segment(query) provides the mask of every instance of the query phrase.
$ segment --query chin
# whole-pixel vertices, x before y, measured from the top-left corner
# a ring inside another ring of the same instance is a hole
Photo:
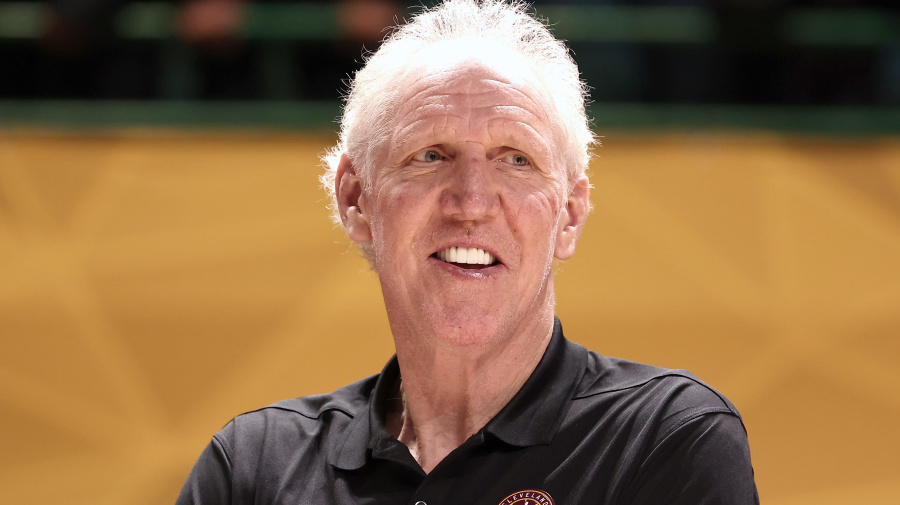
[[[429,317],[431,329],[434,338],[441,344],[456,347],[481,347],[488,346],[502,340],[509,333],[510,327],[509,321],[512,317],[503,317],[498,314],[486,313],[479,311],[472,311],[470,306],[463,310],[445,311],[439,317]]]

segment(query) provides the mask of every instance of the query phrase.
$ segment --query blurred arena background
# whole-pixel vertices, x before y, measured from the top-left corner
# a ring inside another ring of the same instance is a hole
[[[395,17],[402,20],[412,7],[392,0],[275,3],[226,0],[147,2],[68,0],[29,2],[0,0],[0,486],[3,503],[144,505],[172,503],[189,469],[214,432],[236,414],[288,397],[325,392],[378,371],[393,351],[376,277],[330,220],[317,180],[320,153],[332,142],[343,79],[358,66],[362,47],[373,49]],[[594,210],[575,258],[558,266],[558,309],[568,337],[602,353],[692,371],[728,395],[745,415],[762,502],[771,505],[895,504],[900,493],[900,148],[900,11],[896,1],[561,1],[535,5],[573,49],[593,93],[592,115],[603,143],[592,166]]]

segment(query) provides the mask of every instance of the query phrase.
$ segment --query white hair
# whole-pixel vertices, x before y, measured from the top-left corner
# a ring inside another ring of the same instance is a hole
[[[447,0],[434,8],[424,10],[388,36],[377,51],[366,58],[366,65],[356,73],[345,100],[338,143],[323,156],[326,171],[319,179],[331,198],[335,221],[340,221],[334,193],[337,167],[343,153],[351,159],[365,190],[370,187],[373,164],[380,148],[393,131],[399,96],[405,87],[397,83],[414,55],[433,44],[461,40],[477,40],[495,44],[518,53],[531,65],[543,88],[546,108],[551,119],[560,156],[566,167],[569,183],[585,174],[595,139],[585,111],[587,88],[580,78],[578,69],[566,46],[552,35],[545,24],[528,13],[528,5],[521,0]]]

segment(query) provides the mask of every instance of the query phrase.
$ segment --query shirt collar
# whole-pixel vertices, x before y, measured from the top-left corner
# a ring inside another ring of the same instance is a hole
[[[396,389],[396,385],[400,375],[399,367],[396,354],[388,362],[379,376],[369,397],[368,408],[357,413],[349,424],[343,436],[339,436],[329,456],[329,461],[333,466],[346,470],[354,470],[360,468],[365,464],[368,451],[380,447],[384,447],[391,437],[384,425],[390,397]]]
[[[512,400],[485,426],[484,431],[509,444],[521,447],[535,445],[548,444],[557,430],[567,406],[585,370],[587,359],[586,348],[565,339],[559,319],[555,317],[552,337],[545,353],[532,374]]]
[[[485,426],[483,431],[508,444],[522,447],[549,443],[557,429],[570,399],[585,370],[587,352],[582,346],[565,340],[559,319],[555,317],[552,337],[545,353],[532,374],[512,400]],[[329,460],[332,465],[345,470],[358,469],[365,464],[368,450],[388,450],[392,437],[387,431],[384,424],[390,397],[396,389],[400,374],[396,354],[387,364],[378,378],[370,397],[368,411],[362,411],[352,419],[346,431],[337,441],[329,455]]]

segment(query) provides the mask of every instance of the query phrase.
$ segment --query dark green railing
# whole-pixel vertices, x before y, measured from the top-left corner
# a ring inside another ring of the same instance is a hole
[[[211,128],[249,127],[333,130],[340,106],[335,102],[297,101],[207,102],[169,99],[143,102],[42,100],[38,101],[0,101],[0,127],[29,125],[71,128],[104,128],[136,125]],[[594,103],[590,109],[598,129],[754,129],[860,135],[900,133],[900,108],[830,107],[605,103]],[[690,7],[652,6],[555,6],[541,6],[537,13],[549,20],[557,36],[570,41],[683,44],[713,44],[721,35],[716,16],[708,10]],[[785,46],[831,46],[876,48],[900,44],[900,16],[899,12],[858,9],[791,9],[782,16],[779,31],[773,35]],[[160,94],[168,98],[191,97],[185,77],[190,75],[189,62],[174,30],[175,7],[166,3],[138,2],[125,6],[113,21],[116,34],[123,39],[158,40],[165,44]],[[341,38],[334,4],[247,4],[240,32],[247,39],[273,42],[275,49],[281,41],[317,41]],[[0,3],[0,45],[4,39],[28,40],[38,38],[44,29],[47,7],[39,3]],[[262,57],[274,68],[280,66],[280,59]]]
[[[707,10],[695,7],[659,6],[616,6],[550,5],[537,7],[537,13],[550,21],[557,36],[572,41],[607,41],[645,43],[710,43],[715,42],[719,29],[715,15]],[[779,32],[772,35],[787,43],[801,45],[878,46],[900,43],[900,15],[897,11],[862,9],[794,9],[784,13]],[[335,4],[285,4],[246,4],[240,34],[248,39],[329,40],[341,37]],[[172,4],[153,2],[134,2],[123,7],[114,20],[116,34],[125,39],[164,39],[174,37],[175,8]],[[38,37],[43,31],[47,8],[41,3],[0,2],[0,38],[28,39]]]
[[[330,101],[261,101],[255,102],[135,101],[0,101],[0,125],[21,127],[26,126],[84,129],[103,129],[133,126],[190,128],[256,128],[333,131],[337,129],[335,121],[340,112],[338,104]],[[589,108],[597,130],[761,130],[856,136],[900,134],[900,109],[867,107],[788,107],[764,106],[609,103],[595,103]]]

